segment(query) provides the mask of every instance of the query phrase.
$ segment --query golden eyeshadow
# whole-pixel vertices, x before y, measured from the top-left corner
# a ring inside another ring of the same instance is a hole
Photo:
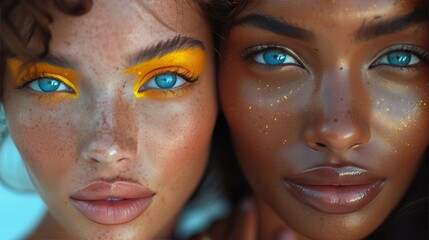
[[[138,79],[135,84],[133,90],[136,97],[139,98],[146,96],[151,97],[166,97],[173,96],[165,93],[173,92],[173,89],[149,89],[144,91],[140,91],[140,88],[149,80],[158,75],[166,73],[174,73],[185,77],[189,76],[196,78],[200,75],[205,63],[205,53],[203,49],[199,48],[189,48],[175,51],[139,64],[135,66],[125,69],[124,73],[129,73],[137,75]]]
[[[26,65],[21,61],[16,59],[7,59],[7,66],[11,74],[14,84],[17,88],[21,88],[30,82],[35,80],[39,78],[52,78],[60,81],[69,87],[74,91],[71,95],[76,99],[79,95],[77,86],[77,75],[75,71],[71,69],[66,69],[59,67],[46,63],[37,63]]]

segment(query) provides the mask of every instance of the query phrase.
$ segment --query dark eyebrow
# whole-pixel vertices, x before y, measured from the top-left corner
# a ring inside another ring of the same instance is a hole
[[[199,48],[204,49],[204,46],[202,42],[198,40],[192,38],[180,36],[175,37],[161,42],[151,47],[142,50],[131,56],[128,61],[128,66],[133,66],[139,63],[144,62],[157,57],[160,57],[176,50],[183,49],[192,48],[196,47]]]
[[[239,19],[233,24],[233,27],[238,25],[241,26],[249,26],[263,29],[281,35],[287,36],[289,37],[307,41],[310,41],[314,39],[314,34],[307,30],[287,22],[275,18],[264,14],[252,14]]]
[[[411,26],[427,21],[427,16],[428,12],[426,8],[421,6],[421,7],[418,6],[411,12],[407,14],[385,20],[375,23],[368,23],[364,22],[360,28],[359,28],[355,34],[355,39],[359,41],[363,41],[375,38],[380,36],[389,34],[409,28]],[[380,18],[378,15],[375,19]]]
[[[75,64],[62,57],[56,56],[49,54],[47,54],[43,56],[35,61],[36,62],[41,62],[56,66],[67,69],[74,69],[75,65]]]

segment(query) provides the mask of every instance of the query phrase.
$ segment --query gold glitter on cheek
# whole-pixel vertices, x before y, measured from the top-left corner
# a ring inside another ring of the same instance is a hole
[[[385,111],[379,111],[375,114],[376,118],[380,119],[383,125],[389,129],[397,131],[402,131],[414,127],[418,126],[416,119],[418,119],[418,115],[422,113],[422,107],[426,107],[426,102],[422,100],[415,103],[413,107],[398,109],[385,108]],[[407,117],[400,117],[404,115],[399,113],[404,113],[408,112]],[[385,114],[389,113],[389,115]]]

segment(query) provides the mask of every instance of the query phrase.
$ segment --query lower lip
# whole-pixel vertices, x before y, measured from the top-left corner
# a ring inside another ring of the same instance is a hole
[[[94,222],[107,225],[121,224],[129,222],[137,218],[148,208],[152,201],[153,196],[145,198],[128,199],[117,201],[93,200],[88,201],[86,200],[80,200],[72,199],[72,201],[75,206],[85,217]]]
[[[305,185],[286,180],[285,185],[293,195],[307,205],[321,212],[332,214],[345,214],[354,212],[362,208],[371,202],[381,190],[383,186],[383,181],[379,181],[371,183],[358,185],[334,186],[327,186]]]

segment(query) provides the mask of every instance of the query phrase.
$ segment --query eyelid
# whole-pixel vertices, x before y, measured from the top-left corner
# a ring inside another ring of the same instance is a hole
[[[69,69],[65,69],[46,63],[36,63],[28,65],[24,64],[21,60],[15,59],[7,59],[7,65],[9,70],[12,76],[14,84],[17,88],[23,88],[29,83],[40,78],[47,77],[51,77],[58,80],[62,82],[73,90],[73,97],[76,98],[79,96],[78,89],[76,86],[77,79],[77,75],[74,70]]]
[[[124,70],[125,73],[129,73],[138,75],[138,79],[134,85],[134,93],[136,97],[141,97],[144,95],[139,92],[140,87],[153,77],[158,74],[167,72],[171,72],[179,74],[184,74],[185,77],[189,75],[195,78],[199,76],[202,71],[205,64],[205,53],[203,49],[195,47],[193,48],[181,49],[156,58],[150,60],[131,67]]]
[[[408,52],[414,55],[424,62],[429,63],[429,54],[424,48],[414,45],[407,44],[403,44],[401,45],[394,45],[386,48],[379,53],[372,59],[375,59],[371,62],[370,67],[371,68],[378,66],[379,66],[377,63],[380,59],[382,57],[389,53],[401,51],[406,52]]]

